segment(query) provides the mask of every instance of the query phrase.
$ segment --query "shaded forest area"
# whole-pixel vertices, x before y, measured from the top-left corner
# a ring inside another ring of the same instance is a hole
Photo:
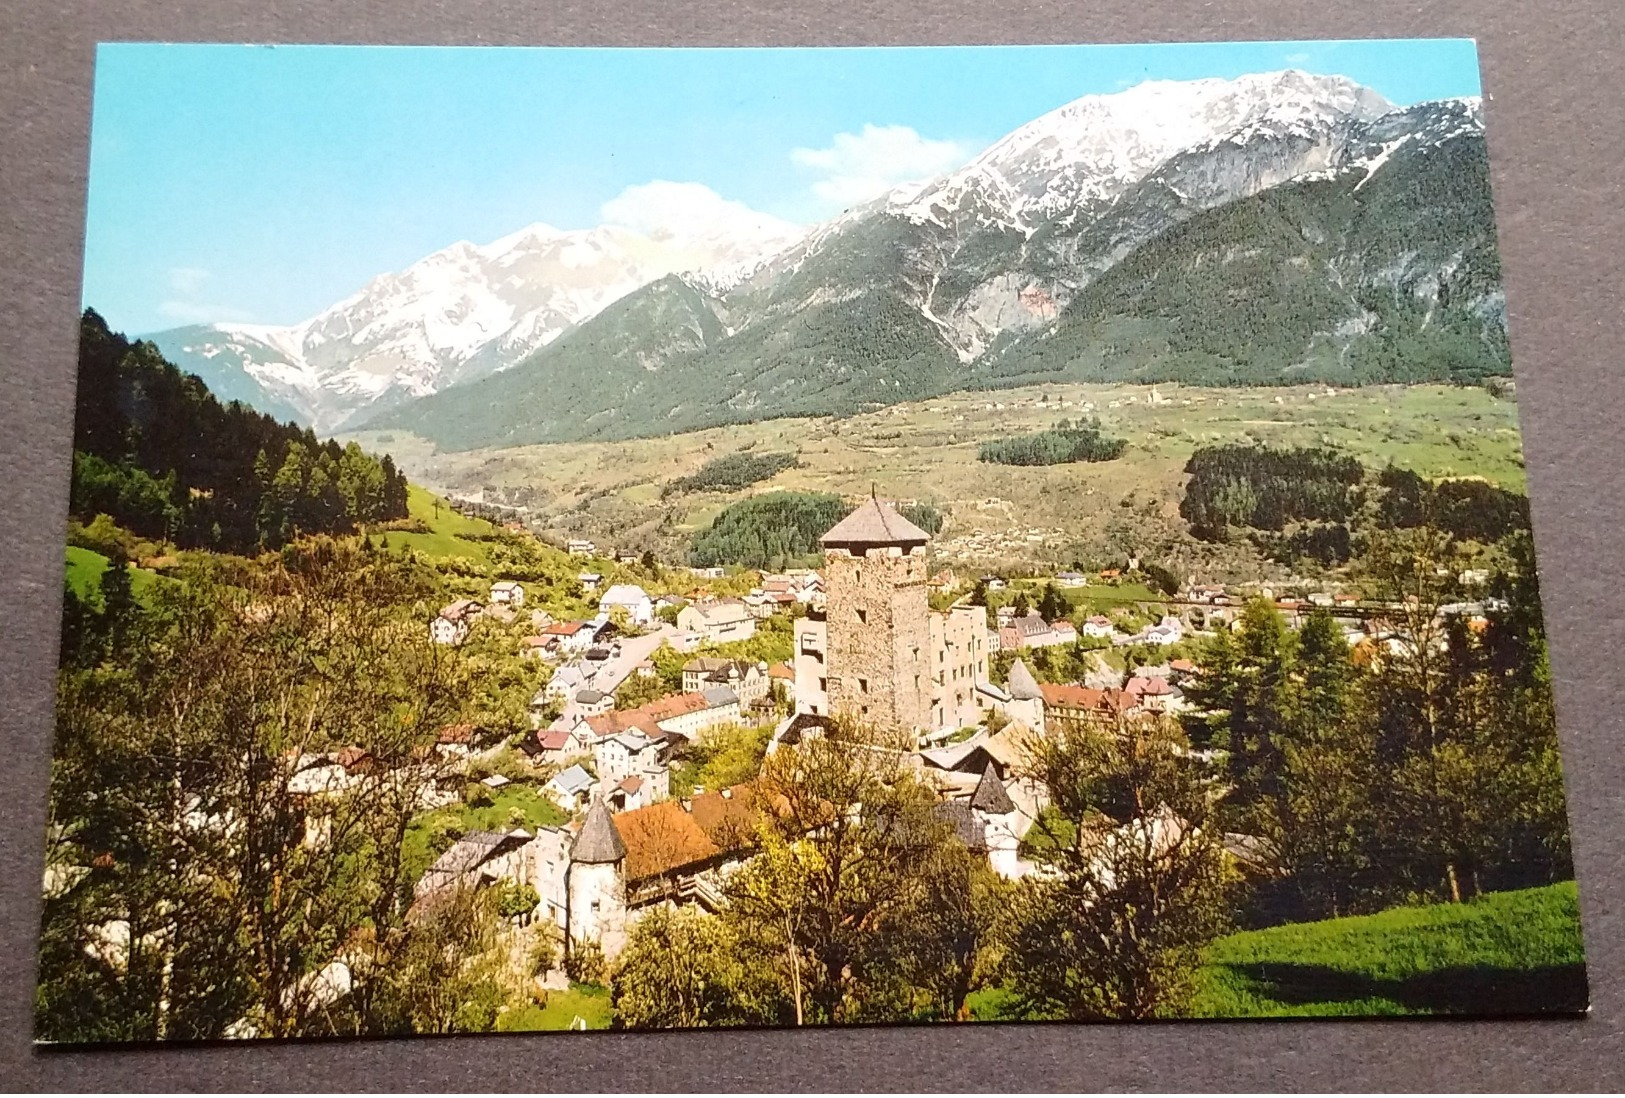
[[[354,443],[320,442],[311,430],[283,423],[237,402],[221,404],[198,377],[181,373],[150,342],[130,340],[112,331],[93,309],[82,316],[70,518],[87,523],[102,513],[138,536],[171,541],[183,547],[232,552],[279,547],[300,534],[352,533],[358,526],[407,516],[406,479],[388,455],[374,458]]]
[[[1359,554],[1363,537],[1374,530],[1434,527],[1460,539],[1489,544],[1529,527],[1528,497],[1482,480],[1454,479],[1432,482],[1411,471],[1390,465],[1372,474],[1353,456],[1329,448],[1228,445],[1197,449],[1184,467],[1190,478],[1179,511],[1198,539],[1224,542],[1236,528],[1243,530],[1271,557],[1289,563],[1305,557],[1326,566],[1345,563]]]
[[[821,536],[856,507],[833,493],[805,492],[769,492],[735,503],[720,512],[711,526],[695,534],[690,554],[691,564],[700,567],[731,565],[770,569],[817,564]],[[900,515],[929,533],[938,533],[945,518],[934,504],[918,501],[897,506]]]
[[[980,462],[1022,466],[1052,465],[1076,462],[1098,462],[1112,460],[1120,456],[1126,445],[1126,440],[1111,438],[1103,434],[1098,420],[1080,419],[1074,423],[1062,419],[1052,429],[988,441],[981,444],[978,454]]]

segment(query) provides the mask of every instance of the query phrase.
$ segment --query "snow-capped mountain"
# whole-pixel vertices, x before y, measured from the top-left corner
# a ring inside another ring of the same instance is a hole
[[[369,425],[406,428],[455,448],[667,432],[777,416],[840,414],[963,388],[1052,379],[1134,378],[1268,384],[1289,380],[1412,380],[1505,372],[1506,350],[1481,117],[1476,100],[1447,100],[1398,109],[1352,80],[1288,71],[1223,80],[1148,83],[1116,95],[1085,97],[1020,127],[955,172],[889,193],[817,227],[733,287],[679,276],[650,283],[501,374],[456,386],[368,419]]]
[[[341,427],[353,417],[499,370],[517,361],[629,292],[674,271],[696,271],[721,290],[747,276],[762,257],[795,241],[801,230],[764,215],[733,217],[728,224],[698,224],[693,231],[641,231],[613,224],[569,232],[538,223],[481,247],[460,241],[396,273],[381,275],[358,292],[300,324],[283,327],[234,323],[173,329],[151,337],[173,362],[201,376],[221,397],[241,399],[274,413],[291,416],[324,431]]]

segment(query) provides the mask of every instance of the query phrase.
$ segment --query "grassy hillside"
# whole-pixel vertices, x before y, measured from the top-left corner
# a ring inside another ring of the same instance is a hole
[[[467,517],[454,510],[442,499],[412,483],[408,488],[408,503],[409,517],[426,525],[428,532],[394,531],[371,536],[374,544],[386,541],[391,548],[406,546],[431,559],[461,557],[483,564],[489,561],[487,546],[474,538],[494,533],[495,527],[485,520]]]
[[[99,603],[99,586],[103,575],[109,565],[109,559],[100,553],[77,546],[67,546],[66,551],[66,580],[80,597]],[[154,572],[130,565],[132,591],[138,599],[143,599],[154,585],[165,580]]]
[[[1178,512],[1186,462],[1195,448],[1230,442],[1339,446],[1375,467],[1390,461],[1428,477],[1477,476],[1521,492],[1525,481],[1515,404],[1473,386],[1379,386],[1331,391],[1319,386],[1262,389],[1092,384],[1059,384],[934,398],[846,418],[778,420],[626,442],[564,443],[462,453],[437,452],[423,440],[392,434],[388,448],[417,479],[445,491],[487,490],[489,499],[526,499],[559,535],[586,536],[604,544],[654,549],[669,560],[685,559],[691,532],[707,526],[726,505],[753,493],[782,489],[865,496],[873,483],[884,496],[933,500],[949,517],[935,548],[949,561],[1069,560],[1074,548],[1111,556],[1137,549],[1160,556],[1181,546],[1195,567],[1219,550],[1190,544]],[[1081,416],[1098,416],[1107,434],[1128,441],[1122,456],[1112,461],[1037,467],[1002,466],[977,461],[980,444]],[[741,491],[693,491],[662,498],[662,488],[728,453],[795,448],[799,463]]]
[[[1464,1013],[1520,1013],[1584,1009],[1587,992],[1576,885],[1569,882],[1541,888],[1487,895],[1466,904],[1398,908],[1373,915],[1283,926],[1236,934],[1220,940],[1209,950],[1192,1013],[1202,1017]]]

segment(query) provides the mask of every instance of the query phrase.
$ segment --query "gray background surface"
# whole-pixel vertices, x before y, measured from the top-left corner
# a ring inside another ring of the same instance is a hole
[[[520,0],[377,0],[339,5],[306,0],[128,0],[120,4],[7,0],[0,18],[0,640],[0,1088],[7,1089],[976,1089],[1617,1089],[1625,1085],[1625,857],[1620,824],[1625,791],[1620,672],[1625,649],[1625,554],[1615,533],[1625,526],[1625,376],[1614,363],[1625,263],[1621,184],[1625,130],[1616,0],[1370,0],[1313,11],[1291,0],[891,0],[575,0],[551,5]],[[93,52],[96,40],[158,40],[607,45],[951,44],[1373,37],[1472,36],[1480,42],[1492,168],[1593,990],[1590,1018],[1516,1022],[1212,1023],[1134,1027],[1002,1026],[640,1035],[523,1036],[86,1052],[33,1052],[30,1011],[68,471]]]

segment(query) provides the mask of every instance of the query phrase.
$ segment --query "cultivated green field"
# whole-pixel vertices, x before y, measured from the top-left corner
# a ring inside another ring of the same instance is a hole
[[[1324,387],[1252,388],[1078,384],[955,394],[841,419],[785,419],[636,441],[556,444],[445,454],[408,435],[358,436],[364,445],[390,450],[414,478],[442,491],[523,495],[556,532],[679,556],[691,531],[708,524],[726,503],[768,488],[807,489],[928,499],[942,507],[950,518],[934,549],[948,562],[1053,561],[1077,554],[1142,551],[1165,556],[1177,547],[1194,564],[1215,550],[1191,545],[1177,516],[1185,462],[1197,446],[1248,441],[1278,445],[1326,445],[1347,449],[1372,466],[1394,462],[1430,477],[1481,477],[1521,492],[1525,476],[1515,403],[1480,388],[1427,385],[1330,390]],[[1129,442],[1122,458],[1104,463],[1029,467],[983,464],[976,459],[980,443],[1080,416],[1099,416],[1107,433]],[[659,487],[719,456],[741,450],[797,450],[800,464],[742,492],[680,494],[662,500]]]
[[[1583,1009],[1586,1002],[1584,956],[1575,883],[1567,882],[1542,888],[1486,895],[1468,903],[1399,908],[1372,915],[1277,927],[1227,936],[1209,949],[1192,1013],[1205,1017],[1329,1015],[1373,1015],[1482,1012],[1509,1013]]]

